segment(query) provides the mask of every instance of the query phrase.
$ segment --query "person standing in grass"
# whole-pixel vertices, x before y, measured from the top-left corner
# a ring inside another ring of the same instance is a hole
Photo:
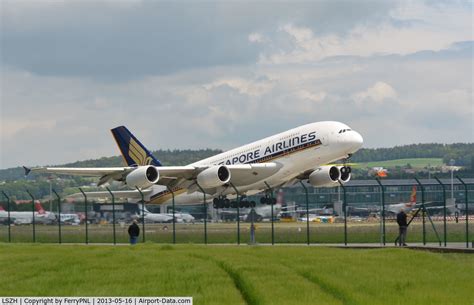
[[[398,242],[399,246],[407,246],[406,242],[405,244],[406,239],[408,223],[407,225],[407,215],[404,211],[404,209],[401,209],[399,213],[397,215],[397,222],[399,226],[399,235]]]
[[[133,245],[137,243],[138,237],[140,233],[140,229],[138,225],[137,226],[137,221],[135,218],[132,223],[129,227],[128,229],[128,233],[130,237],[130,244]]]

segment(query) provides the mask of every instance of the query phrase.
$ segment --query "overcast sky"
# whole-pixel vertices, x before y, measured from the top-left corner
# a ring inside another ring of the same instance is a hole
[[[150,149],[215,148],[227,149],[307,123],[325,120],[343,121],[363,135],[366,147],[389,147],[406,144],[435,142],[439,143],[474,142],[473,61],[473,10],[471,1],[431,1],[427,2],[401,1],[314,1],[310,3],[235,2],[199,3],[144,1],[5,1],[1,2],[1,146],[0,168],[24,165],[46,165],[119,154],[109,129],[124,124]]]

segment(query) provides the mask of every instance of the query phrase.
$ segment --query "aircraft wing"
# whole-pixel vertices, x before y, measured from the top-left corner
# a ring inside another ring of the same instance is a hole
[[[137,190],[126,190],[124,191],[112,191],[113,194],[115,198],[126,198],[141,199],[141,195],[139,191]],[[111,197],[110,193],[107,191],[96,191],[94,192],[86,192],[87,198],[90,199],[99,199],[104,198]],[[71,195],[67,196],[67,198],[76,199],[83,199],[84,197],[82,193],[76,193]],[[150,189],[146,189],[142,190],[143,195],[145,196],[149,195],[152,191],[151,187]]]
[[[30,169],[25,168],[26,174],[30,172],[45,173],[61,174],[66,175],[91,176],[91,177],[95,176],[99,176],[99,177],[107,175],[120,175],[125,174],[129,172],[135,168],[133,167],[120,167],[98,168],[69,168],[43,167],[34,168]]]
[[[30,172],[70,175],[100,177],[99,186],[111,180],[124,181],[127,175],[138,167],[127,167],[91,168],[68,168],[42,167],[30,169],[24,166],[25,174]],[[247,185],[260,181],[274,174],[280,169],[281,165],[273,162],[268,163],[244,164],[226,165],[231,174],[231,178],[230,182],[236,186]],[[206,165],[204,166],[197,165],[195,166],[160,166],[156,167],[159,173],[159,180],[156,184],[175,187],[181,187],[188,188],[196,178],[199,173],[211,166]]]
[[[27,175],[31,172],[42,173],[47,173],[63,175],[87,176],[90,177],[101,177],[98,184],[99,186],[111,180],[123,181],[123,178],[128,174],[136,168],[134,167],[119,167],[97,168],[73,168],[45,167],[41,167],[30,169],[24,166],[25,171],[25,175]]]

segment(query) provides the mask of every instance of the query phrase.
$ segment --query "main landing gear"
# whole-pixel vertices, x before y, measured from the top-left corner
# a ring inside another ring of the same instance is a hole
[[[244,198],[239,202],[234,200],[230,200],[225,197],[221,197],[217,198],[213,198],[213,206],[215,209],[232,208],[252,208],[256,206],[256,205],[255,201],[249,201]]]
[[[277,203],[277,199],[276,198],[266,197],[261,197],[260,199],[260,203],[262,204],[266,204],[273,205]]]

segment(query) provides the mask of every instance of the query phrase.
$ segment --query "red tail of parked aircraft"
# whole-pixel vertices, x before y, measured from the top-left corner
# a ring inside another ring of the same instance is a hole
[[[35,208],[39,215],[40,214],[45,214],[46,212],[39,201],[37,201],[39,200],[35,201]]]
[[[416,195],[417,189],[416,185],[413,185],[411,194],[410,198],[410,202],[414,204],[416,204]]]

